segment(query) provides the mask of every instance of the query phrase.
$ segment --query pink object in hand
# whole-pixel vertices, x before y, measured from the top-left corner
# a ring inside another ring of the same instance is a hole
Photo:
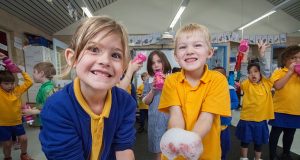
[[[172,128],[165,132],[161,139],[160,143],[160,147],[162,152],[167,158],[172,160],[179,156],[182,156],[187,159],[192,160],[198,160],[203,151],[203,147],[201,139],[196,133],[182,129],[178,128]]]
[[[138,61],[138,63],[142,63],[146,61],[147,57],[143,54],[142,53],[138,53],[137,55],[133,60],[133,62]]]
[[[248,41],[244,39],[242,40],[241,41],[238,49],[240,53],[241,51],[243,53],[247,51],[249,47],[248,42]]]
[[[5,65],[5,66],[7,69],[8,70],[13,73],[17,73],[21,71],[20,70],[19,67],[12,62],[11,59],[7,58],[3,60],[3,62]]]
[[[33,116],[31,115],[26,116],[28,115],[24,116],[26,123],[30,124],[31,126],[33,124],[34,120]],[[26,104],[22,107],[22,110],[29,109],[31,109],[30,105]]]
[[[299,75],[300,75],[300,64],[296,64],[294,67],[295,72]]]
[[[160,91],[163,87],[164,82],[163,73],[161,71],[157,71],[157,73],[156,71],[154,76],[155,78],[155,82],[154,86],[156,89],[160,89]]]

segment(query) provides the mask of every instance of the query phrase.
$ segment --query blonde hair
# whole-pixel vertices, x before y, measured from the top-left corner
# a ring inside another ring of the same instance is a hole
[[[75,54],[74,57],[72,65],[67,67],[66,73],[69,73],[74,64],[78,59],[80,55],[85,48],[86,44],[92,39],[100,32],[106,31],[106,35],[102,38],[104,38],[112,34],[116,34],[120,36],[121,37],[121,41],[124,53],[123,66],[124,70],[127,66],[130,58],[129,52],[128,41],[128,36],[127,32],[123,26],[119,23],[112,19],[106,16],[95,16],[87,19],[79,25],[72,38],[69,48],[73,50]]]
[[[45,77],[50,80],[52,80],[55,75],[56,75],[56,71],[54,65],[52,63],[48,62],[42,62],[35,64],[33,68],[34,69],[38,71],[39,72],[44,72]]]
[[[177,53],[177,49],[176,47],[178,42],[178,38],[184,34],[190,34],[192,35],[196,33],[200,34],[200,36],[204,37],[205,42],[207,45],[209,50],[210,48],[211,50],[211,39],[208,28],[206,26],[194,23],[192,23],[187,25],[186,25],[179,29],[176,33],[174,44],[175,44],[174,51],[175,55]]]

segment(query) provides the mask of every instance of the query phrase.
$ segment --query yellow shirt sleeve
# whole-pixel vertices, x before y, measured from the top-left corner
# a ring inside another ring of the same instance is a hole
[[[24,79],[24,83],[16,87],[14,91],[15,91],[16,94],[23,94],[25,92],[32,86],[33,82],[31,78],[28,73],[24,72],[22,72],[22,75]]]

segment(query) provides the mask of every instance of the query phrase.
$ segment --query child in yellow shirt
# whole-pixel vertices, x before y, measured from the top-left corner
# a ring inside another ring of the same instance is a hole
[[[258,43],[259,53],[259,58],[261,65],[257,63],[247,63],[247,53],[245,53],[244,58],[242,62],[241,68],[242,76],[245,69],[248,73],[248,78],[241,83],[241,89],[243,92],[242,107],[239,121],[236,128],[236,133],[237,138],[241,141],[241,156],[240,160],[248,160],[247,156],[248,152],[248,147],[250,143],[254,143],[255,156],[255,160],[260,160],[262,148],[262,145],[268,143],[269,133],[267,122],[267,120],[274,118],[274,111],[273,106],[272,95],[271,91],[273,84],[270,80],[264,77],[260,68],[265,68],[265,49],[270,46],[266,43],[262,42]],[[264,71],[263,73],[268,75],[267,70],[263,69]],[[247,69],[245,68],[247,65]]]
[[[148,118],[148,110],[149,106],[145,104],[142,100],[142,96],[144,88],[144,83],[148,78],[149,77],[147,72],[143,72],[141,75],[141,78],[143,82],[141,85],[139,85],[136,92],[137,92],[138,104],[138,106],[140,114],[140,126],[138,130],[139,134],[140,133],[144,132],[145,128],[144,129],[145,125],[145,122]]]
[[[24,83],[21,85],[15,85],[16,79],[12,72],[7,70],[1,71],[0,72],[0,115],[1,113],[0,120],[0,142],[2,142],[3,146],[4,160],[11,160],[11,149],[12,143],[11,139],[13,135],[17,136],[21,146],[21,151],[20,160],[31,160],[30,156],[27,153],[27,137],[25,133],[25,130],[22,124],[21,105],[21,98],[22,94],[28,90],[32,86],[32,81],[29,75],[25,72],[22,72],[17,66],[16,70],[20,70],[17,72],[21,73],[24,79]],[[0,52],[0,60],[7,58],[4,54]]]
[[[221,159],[220,134],[221,130],[220,125],[220,116],[230,116],[230,101],[228,84],[225,76],[218,72],[209,70],[206,64],[206,60],[212,57],[213,51],[210,41],[210,37],[207,27],[197,24],[188,24],[177,31],[175,39],[175,59],[182,69],[181,72],[173,73],[166,78],[161,97],[159,107],[160,111],[167,112],[171,115],[168,124],[169,129],[174,128],[179,128],[196,133],[203,143],[203,153],[201,153],[200,160],[214,160]],[[173,148],[172,151],[176,153],[183,149],[187,151],[191,148],[188,145],[183,143],[181,148]],[[177,159],[184,159],[182,155],[177,155]]]
[[[290,154],[290,150],[294,137],[295,131],[300,128],[300,101],[299,97],[300,93],[300,77],[299,73],[296,73],[295,66],[296,64],[300,65],[300,46],[295,45],[287,47],[282,53],[281,56],[281,63],[282,65],[280,69],[274,71],[270,79],[274,82],[275,94],[273,98],[273,101],[275,113],[275,119],[268,122],[272,127],[270,134],[269,146],[270,154],[270,159],[273,160],[276,156],[276,152],[278,140],[282,132],[284,133],[282,138],[283,144],[283,152],[281,156],[282,159],[291,159]]]

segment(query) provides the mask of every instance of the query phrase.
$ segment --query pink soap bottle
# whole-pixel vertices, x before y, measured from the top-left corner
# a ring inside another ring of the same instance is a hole
[[[242,39],[244,40],[241,40],[240,44],[238,49],[240,50],[238,51],[243,53],[247,51],[249,47],[248,40]]]
[[[6,58],[3,59],[3,64],[4,62],[5,66],[7,69],[8,70],[13,73],[17,73],[21,71],[20,70],[18,66],[12,62],[12,60],[6,57]]]
[[[161,90],[163,87],[164,82],[163,73],[160,71],[155,72],[155,76],[154,74],[155,80],[155,85],[154,83],[155,88]]]
[[[26,123],[30,124],[31,126],[33,124],[34,120],[33,116],[31,115],[26,116],[28,115],[24,116]],[[22,107],[23,111],[25,109],[30,109],[31,108],[30,105],[26,104]]]
[[[133,60],[133,62],[138,61],[138,63],[142,63],[146,61],[147,57],[143,54],[142,53],[138,53]]]

